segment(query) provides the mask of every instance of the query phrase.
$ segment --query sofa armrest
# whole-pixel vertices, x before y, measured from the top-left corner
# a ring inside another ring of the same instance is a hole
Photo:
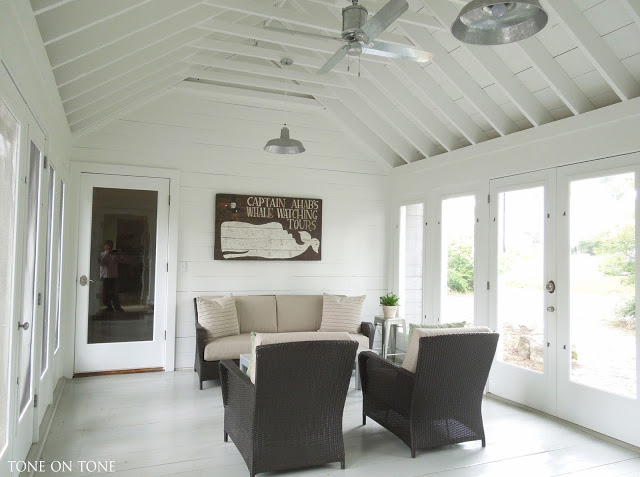
[[[373,349],[374,338],[375,334],[375,328],[372,322],[362,322],[360,331],[363,335],[368,337],[369,339],[369,349]]]
[[[196,330],[196,353],[200,360],[204,360],[204,349],[206,345],[207,336],[207,332],[205,328],[197,322],[196,322],[195,326]]]

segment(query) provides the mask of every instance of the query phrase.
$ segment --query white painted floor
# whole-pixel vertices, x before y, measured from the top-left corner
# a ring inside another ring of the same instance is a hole
[[[35,475],[96,475],[79,471],[79,461],[114,461],[115,475],[130,476],[154,476],[172,475],[230,477],[248,475],[247,468],[232,442],[224,443],[222,426],[223,416],[220,387],[216,381],[206,382],[204,391],[199,391],[196,375],[190,371],[81,378],[68,381],[43,454],[45,463],[73,461],[74,472],[40,473]],[[305,470],[262,475],[307,475],[408,477],[425,475],[448,476],[485,476],[538,477],[564,475],[585,477],[640,476],[640,454],[590,435],[549,416],[511,406],[490,398],[485,399],[484,412],[487,447],[482,449],[479,441],[430,451],[419,451],[416,459],[411,459],[409,450],[399,439],[370,420],[365,427],[361,425],[361,393],[355,390],[352,378],[344,414],[346,470],[340,470],[338,463]]]

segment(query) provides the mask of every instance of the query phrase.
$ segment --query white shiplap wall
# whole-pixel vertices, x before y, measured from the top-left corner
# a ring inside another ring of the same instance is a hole
[[[176,368],[192,367],[195,342],[193,306],[194,296],[226,293],[243,294],[319,294],[323,292],[353,295],[367,294],[364,317],[371,321],[379,312],[378,297],[386,291],[387,283],[388,230],[387,217],[389,167],[360,148],[357,141],[341,130],[338,122],[325,109],[288,106],[285,112],[281,102],[237,104],[233,98],[208,96],[179,89],[175,89],[142,107],[76,140],[73,151],[73,161],[93,162],[179,169],[181,173],[176,340]],[[215,194],[222,192],[306,197],[323,199],[322,262],[226,262],[213,260]],[[277,136],[284,121],[290,126],[292,137],[302,140],[308,152],[302,155],[284,156],[267,154],[261,149],[267,140]]]

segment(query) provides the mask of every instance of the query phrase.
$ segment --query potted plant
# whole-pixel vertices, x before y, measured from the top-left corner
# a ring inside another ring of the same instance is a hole
[[[397,295],[391,292],[390,292],[385,295],[380,297],[380,305],[382,305],[384,318],[394,318],[396,315],[399,299]]]

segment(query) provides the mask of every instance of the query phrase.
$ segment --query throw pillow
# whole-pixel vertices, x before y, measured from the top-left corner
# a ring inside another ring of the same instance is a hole
[[[457,322],[440,324],[418,324],[410,323],[408,328],[410,328],[408,337],[407,342],[410,343],[411,339],[414,329],[419,328],[433,329],[450,328],[460,328],[466,326],[466,320],[461,322]]]
[[[319,331],[324,332],[340,332],[357,333],[362,321],[362,309],[366,296],[359,296],[351,297],[323,294],[323,307],[321,325]]]
[[[230,294],[219,298],[197,297],[198,321],[207,331],[207,338],[212,339],[239,334],[239,326],[234,296]]]
[[[419,348],[419,341],[421,337],[432,336],[454,334],[488,332],[492,331],[488,327],[480,326],[475,327],[459,328],[422,329],[416,328],[414,332],[406,353],[402,366],[405,369],[413,373],[416,372]]]

